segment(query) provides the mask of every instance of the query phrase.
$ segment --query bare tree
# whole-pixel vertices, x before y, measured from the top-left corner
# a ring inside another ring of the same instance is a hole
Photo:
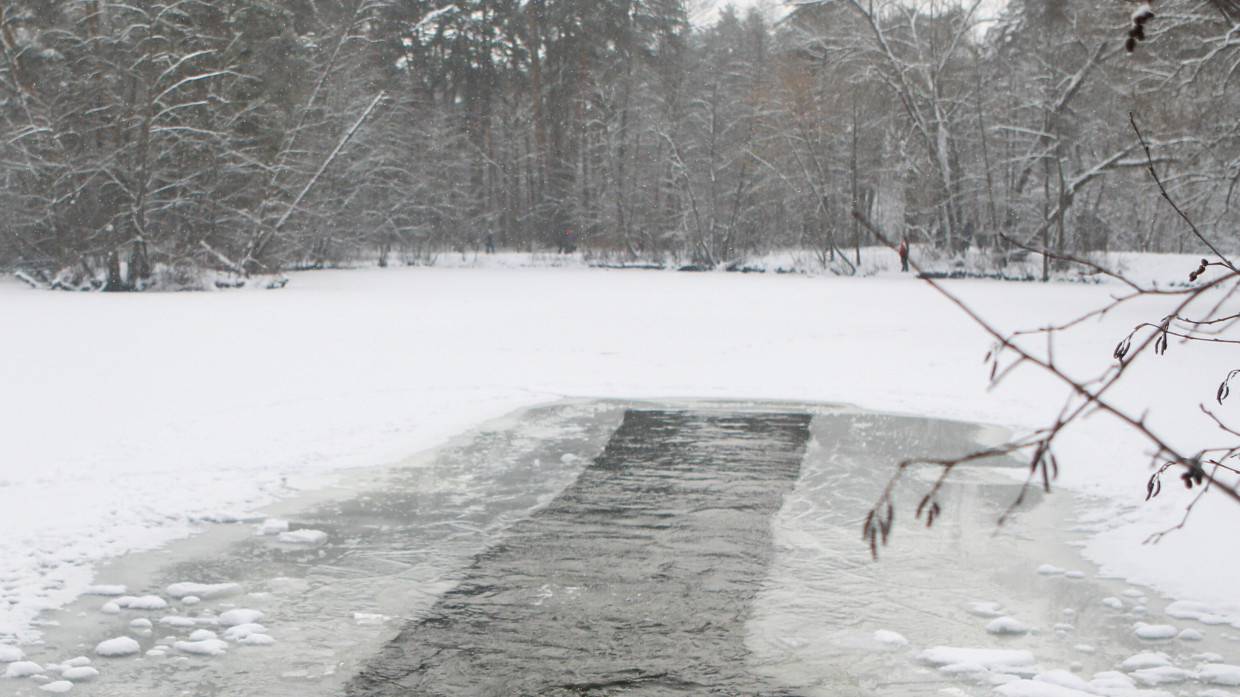
[[[1020,366],[1034,366],[1063,384],[1069,393],[1057,417],[1048,425],[999,445],[957,458],[901,462],[863,524],[862,536],[877,558],[879,546],[888,542],[895,515],[895,496],[906,470],[920,463],[938,468],[938,476],[928,490],[920,495],[914,516],[932,526],[941,511],[940,491],[953,472],[961,465],[999,456],[1024,456],[1029,464],[1029,474],[1024,488],[1000,521],[1023,503],[1029,490],[1036,485],[1049,492],[1060,468],[1054,448],[1063,430],[1093,412],[1109,413],[1150,446],[1152,474],[1145,484],[1148,500],[1161,494],[1165,477],[1174,471],[1187,489],[1198,489],[1177,526],[1154,534],[1146,541],[1157,542],[1170,532],[1184,527],[1198,501],[1211,490],[1240,504],[1240,432],[1203,402],[1200,406],[1203,419],[1232,443],[1223,446],[1203,445],[1191,450],[1176,446],[1147,422],[1145,415],[1121,404],[1111,396],[1135,362],[1149,354],[1166,355],[1172,342],[1240,345],[1236,331],[1240,317],[1226,306],[1240,291],[1240,271],[1214,241],[1204,234],[1172,197],[1158,171],[1151,144],[1130,115],[1131,128],[1145,157],[1145,167],[1161,198],[1192,235],[1211,252],[1186,274],[1188,286],[1170,290],[1148,287],[1090,261],[1044,248],[1035,251],[1052,258],[1083,266],[1123,284],[1128,290],[1103,306],[1061,324],[1004,334],[940,281],[924,278],[931,288],[957,306],[996,342],[986,357],[992,386],[1000,384]],[[1085,380],[1069,375],[1054,358],[1054,341],[1092,319],[1104,316],[1122,306],[1147,297],[1169,298],[1174,304],[1170,314],[1139,324],[1119,340],[1113,351],[1114,363],[1100,374]],[[1240,369],[1223,376],[1213,400],[1221,404],[1229,397],[1231,384],[1240,374]],[[1036,351],[1024,340],[1035,336],[1045,341],[1046,350]],[[877,236],[886,236],[859,212],[857,218]]]

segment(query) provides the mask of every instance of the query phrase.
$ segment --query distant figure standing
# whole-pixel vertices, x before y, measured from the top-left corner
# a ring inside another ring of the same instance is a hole
[[[485,250],[487,254],[494,254],[496,251],[495,241],[493,232],[487,232],[485,239]]]
[[[909,272],[909,247],[907,238],[902,238],[897,250],[900,259],[902,272]]]

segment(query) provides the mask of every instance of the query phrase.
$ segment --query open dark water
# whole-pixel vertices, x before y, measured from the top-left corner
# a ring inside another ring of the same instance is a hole
[[[773,556],[771,519],[798,478],[811,420],[807,413],[718,414],[657,410],[630,410],[604,450],[554,502],[510,531],[502,543],[478,557],[459,586],[445,595],[427,616],[408,624],[348,687],[348,695],[593,695],[762,694],[770,691],[748,671],[744,623]]]

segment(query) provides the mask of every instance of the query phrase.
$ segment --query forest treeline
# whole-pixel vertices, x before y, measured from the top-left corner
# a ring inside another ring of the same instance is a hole
[[[854,0],[799,1],[778,23],[725,9],[713,26],[691,27],[683,0],[0,0],[0,264],[47,285],[120,289],[191,283],[204,269],[246,275],[344,263],[406,263],[446,250],[499,248],[586,252],[598,258],[722,265],[780,247],[811,249],[841,270],[869,239],[850,214],[856,208],[886,230],[949,256],[967,253],[1000,265],[1023,245],[1079,253],[1106,250],[1190,251],[1194,248],[1144,172],[1146,155],[1128,123],[1134,112],[1169,188],[1201,227],[1232,243],[1238,228],[1233,205],[1240,168],[1240,31],[1211,5],[1193,0],[1162,0],[1134,53],[1124,50],[1130,10],[1124,3],[1010,0],[998,21],[980,22],[974,0],[907,3]]]

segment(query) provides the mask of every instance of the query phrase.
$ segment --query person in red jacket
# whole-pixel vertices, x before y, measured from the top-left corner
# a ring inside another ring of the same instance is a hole
[[[909,272],[909,247],[907,238],[902,238],[897,250],[900,259],[902,272]]]

